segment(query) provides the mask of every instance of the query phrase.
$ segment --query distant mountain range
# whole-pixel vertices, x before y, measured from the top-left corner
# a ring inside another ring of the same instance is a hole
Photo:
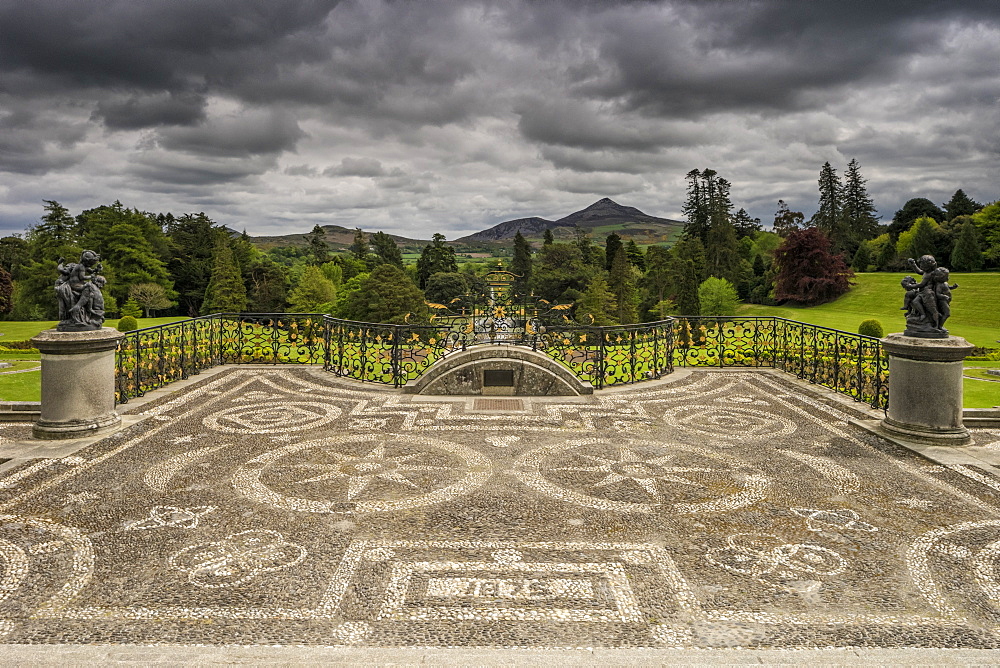
[[[568,236],[573,234],[573,229],[578,227],[596,236],[617,232],[620,236],[650,243],[671,240],[685,224],[681,221],[651,216],[634,207],[623,206],[608,198],[604,198],[581,210],[554,221],[536,217],[523,218],[502,222],[490,228],[456,240],[461,243],[475,243],[513,239],[518,231],[526,238],[541,238],[546,229],[551,229],[554,236]]]
[[[569,238],[573,236],[577,227],[592,235],[597,242],[614,231],[626,239],[633,239],[638,243],[648,244],[669,242],[675,239],[685,224],[681,221],[651,216],[634,207],[623,206],[608,198],[604,198],[581,210],[554,221],[538,217],[521,218],[502,222],[492,227],[449,242],[458,247],[479,247],[497,245],[508,245],[518,231],[529,240],[541,239],[546,229],[550,229],[556,238]],[[307,234],[290,234],[288,235],[249,237],[252,242],[263,247],[298,246],[308,244]],[[325,225],[321,228],[326,232],[326,241],[334,248],[347,247],[353,242],[354,230],[335,225]],[[418,250],[430,242],[390,234],[402,249]]]

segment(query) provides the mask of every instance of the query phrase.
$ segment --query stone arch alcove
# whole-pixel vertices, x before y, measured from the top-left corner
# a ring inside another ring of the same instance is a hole
[[[558,396],[592,394],[593,387],[575,376],[572,372],[542,353],[525,348],[489,345],[482,345],[447,357],[431,366],[422,376],[404,386],[404,393],[442,395]]]

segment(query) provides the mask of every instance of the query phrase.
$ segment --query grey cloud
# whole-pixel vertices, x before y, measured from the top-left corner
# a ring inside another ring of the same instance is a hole
[[[318,176],[319,172],[317,168],[304,164],[292,165],[285,168],[284,173],[291,176],[304,176],[313,177]]]
[[[206,99],[203,95],[195,93],[172,93],[162,92],[149,95],[132,95],[125,98],[99,100],[93,116],[102,119],[106,127],[115,130],[131,130],[164,125],[190,126],[202,122],[205,118]]]
[[[293,115],[279,109],[246,112],[242,114],[210,119],[201,125],[190,127],[170,127],[159,130],[156,137],[163,149],[199,154],[236,157],[277,153],[294,149],[297,141],[305,135]]]
[[[75,146],[86,137],[86,124],[45,112],[35,113],[23,108],[0,117],[0,171],[35,175],[68,168],[82,161],[86,154]]]
[[[624,149],[634,151],[653,151],[663,146],[690,146],[698,143],[707,137],[704,129],[689,123],[670,123],[659,120],[645,119],[632,114],[611,111],[605,114],[595,113],[587,104],[577,100],[557,100],[535,101],[523,104],[517,110],[520,116],[519,128],[528,140],[577,148],[614,149]]]
[[[371,177],[383,176],[386,172],[380,161],[373,158],[364,158],[344,157],[339,166],[333,166],[326,168],[323,172],[323,176],[348,176]]]
[[[151,184],[141,184],[141,188],[157,189],[156,184],[161,183],[186,186],[207,187],[230,183],[245,181],[276,168],[275,156],[261,155],[237,159],[207,156],[187,156],[183,154],[158,151],[149,151],[141,154],[132,161],[132,171],[143,180],[149,180]]]

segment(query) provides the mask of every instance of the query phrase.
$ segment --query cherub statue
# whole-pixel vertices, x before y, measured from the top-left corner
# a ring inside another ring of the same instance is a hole
[[[900,282],[905,291],[903,309],[906,313],[907,327],[903,334],[923,338],[947,338],[948,333],[943,326],[944,322],[950,315],[951,287],[947,285],[949,273],[946,268],[939,267],[934,257],[926,254],[918,259],[909,258],[909,265],[922,274],[919,282],[911,276],[907,276]]]
[[[55,289],[59,303],[59,320],[57,331],[90,331],[100,329],[104,321],[104,301],[101,289],[107,280],[100,275],[103,270],[99,254],[89,250],[82,252],[80,263],[68,263],[60,257],[56,268],[60,274],[55,283]]]

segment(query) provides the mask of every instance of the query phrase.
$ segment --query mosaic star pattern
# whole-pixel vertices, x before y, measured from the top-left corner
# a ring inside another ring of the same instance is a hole
[[[347,645],[389,647],[678,647],[682,648],[929,647],[1000,648],[1000,475],[984,467],[933,465],[848,423],[871,414],[779,375],[751,371],[679,373],[665,382],[579,397],[523,398],[520,411],[477,410],[474,398],[419,396],[349,384],[312,369],[229,370],[146,404],[129,406],[140,422],[66,457],[27,461],[0,474],[0,643],[55,643]],[[995,432],[975,433],[979,447],[997,441]]]

